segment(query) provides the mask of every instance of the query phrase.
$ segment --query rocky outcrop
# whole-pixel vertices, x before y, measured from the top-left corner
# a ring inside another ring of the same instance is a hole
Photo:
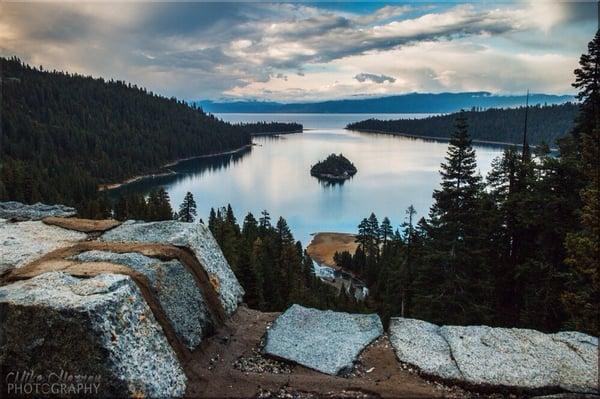
[[[188,362],[201,342],[217,328],[235,311],[243,296],[243,291],[209,230],[202,225],[172,221],[147,223],[139,222],[96,221],[52,216],[66,210],[61,207],[18,206],[10,205],[2,208],[14,210],[10,220],[0,219],[0,244],[2,268],[0,275],[0,310],[3,318],[0,333],[0,380],[7,382],[6,377],[31,370],[37,373],[98,376],[102,382],[97,392],[101,396],[115,397],[132,396],[161,397],[183,396],[186,389],[186,378],[182,365]],[[30,218],[43,218],[35,221],[19,221]]]
[[[76,215],[76,209],[74,208],[62,205],[48,205],[40,203],[29,205],[14,201],[10,201],[8,202],[0,202],[0,219],[13,219],[21,221],[28,220],[40,220],[47,217],[68,217]]]
[[[390,339],[399,361],[416,366],[425,374],[445,380],[455,381],[471,386],[534,392],[563,391],[586,393],[598,393],[598,338],[575,332],[561,332],[554,334],[545,334],[535,330],[521,329],[494,328],[486,326],[439,326],[419,320],[400,318],[392,318],[390,324]]]
[[[148,278],[150,285],[162,308],[178,336],[190,350],[194,350],[204,337],[213,330],[214,324],[208,306],[200,289],[191,273],[187,270],[179,260],[171,260],[165,261],[133,252],[127,253],[118,253],[106,251],[93,250],[80,253],[72,258],[84,262],[108,262],[127,266],[142,274]]]
[[[353,314],[305,308],[299,305],[293,305],[280,316],[275,321],[267,333],[264,349],[265,354],[294,362],[318,371],[333,375],[342,375],[351,371],[355,360],[363,349],[383,333],[383,328],[379,317],[375,314]]]
[[[72,375],[91,377],[100,384],[93,393],[105,397],[141,396],[150,397],[162,397],[181,396],[185,393],[186,378],[174,352],[165,338],[162,330],[136,286],[128,276],[105,274],[89,279],[79,279],[63,273],[47,273],[25,281],[20,281],[0,288],[0,312],[4,319],[0,326],[0,362],[4,374],[33,370],[44,379],[62,372]]]
[[[29,221],[17,223],[10,222],[4,219],[0,219],[0,244],[1,248],[0,265],[0,274],[14,268],[19,268],[27,264],[56,249],[72,245],[87,238],[86,234],[53,226],[47,225],[40,221]]]
[[[228,264],[220,248],[207,227],[199,223],[184,223],[175,221],[153,222],[144,222],[128,221],[102,235],[101,240],[109,242],[136,242],[169,244],[190,249],[205,268],[227,314],[231,315],[243,298],[244,292]]]

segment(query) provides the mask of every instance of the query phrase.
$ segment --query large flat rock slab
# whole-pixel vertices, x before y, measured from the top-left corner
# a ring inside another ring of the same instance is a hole
[[[48,205],[40,203],[29,205],[14,201],[10,201],[6,202],[0,202],[0,218],[5,219],[14,219],[22,221],[27,220],[40,220],[47,217],[66,217],[75,216],[77,212],[75,208],[62,205]]]
[[[79,241],[86,239],[87,235],[83,233],[65,229],[55,226],[47,225],[40,221],[29,221],[14,223],[4,219],[0,219],[0,273],[13,268],[19,268],[29,263],[54,250],[64,247],[70,246]]]
[[[264,351],[267,355],[291,361],[324,373],[334,375],[342,375],[351,371],[355,360],[364,348],[383,333],[382,322],[377,314],[353,314],[307,308],[297,305],[293,305],[280,316],[275,321],[267,333]]]
[[[554,334],[545,334],[536,330],[522,329],[494,328],[486,326],[439,326],[419,320],[400,318],[392,318],[390,324],[390,339],[399,360],[416,366],[425,374],[443,379],[461,382],[469,385],[529,391],[545,391],[560,390],[583,393],[598,393],[598,338],[575,332],[562,332]]]
[[[439,326],[422,320],[398,318],[393,318],[390,323],[389,332],[389,337],[398,358],[402,361],[409,364],[416,365],[426,374],[450,380],[458,380],[462,378],[462,374],[452,359],[452,353],[448,344],[444,337],[439,332]]]
[[[192,275],[180,261],[174,260],[164,261],[133,252],[129,253],[119,253],[97,250],[82,252],[72,258],[75,260],[85,262],[107,262],[124,265],[142,274],[147,278],[156,297],[179,338],[190,350],[194,350],[206,335],[212,332],[215,326],[203,294]]]
[[[195,255],[207,272],[215,290],[218,294],[225,312],[230,316],[237,308],[238,304],[242,301],[244,292],[229,265],[216,241],[207,227],[200,223],[187,223],[174,221],[146,222],[128,221],[103,234],[101,240],[109,242],[136,242],[169,244],[190,249]]]
[[[103,397],[164,397],[183,396],[187,379],[172,349],[138,288],[128,276],[104,274],[91,278],[82,279],[58,272],[51,272],[26,280],[0,287],[0,310],[3,320],[0,326],[0,364],[2,369],[1,384],[6,382],[6,374],[33,370],[44,378],[51,378],[51,373],[66,373],[79,376],[91,376],[100,383],[96,393]]]

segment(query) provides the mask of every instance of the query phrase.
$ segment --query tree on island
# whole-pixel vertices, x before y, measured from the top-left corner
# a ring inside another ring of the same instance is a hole
[[[196,207],[196,203],[193,196],[192,192],[187,192],[185,196],[183,201],[179,207],[178,220],[189,223],[193,222],[197,214]]]
[[[358,172],[353,163],[341,154],[337,155],[335,154],[331,154],[324,160],[319,162],[311,167],[311,175],[319,178],[333,180],[343,180],[351,177]]]

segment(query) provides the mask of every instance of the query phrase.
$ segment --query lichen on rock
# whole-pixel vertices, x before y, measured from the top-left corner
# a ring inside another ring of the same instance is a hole
[[[4,316],[0,329],[0,362],[4,381],[7,373],[35,369],[38,374],[59,373],[63,371],[69,374],[93,376],[99,378],[98,396],[115,397],[138,395],[149,397],[164,397],[183,396],[187,379],[174,352],[137,287],[128,276],[105,274],[88,279],[82,279],[58,272],[51,272],[27,280],[0,287],[0,313]]]
[[[28,220],[40,220],[47,217],[69,217],[78,214],[75,208],[62,205],[49,205],[41,203],[30,205],[14,201],[10,201],[6,202],[0,202],[0,218],[5,219],[12,219],[21,221]]]
[[[390,322],[390,340],[400,361],[416,366],[425,374],[447,380],[451,380],[473,386],[534,392],[557,391],[561,390],[582,393],[598,393],[598,365],[597,361],[598,345],[598,338],[575,332],[561,332],[554,334],[546,334],[535,330],[512,328],[497,328],[486,326],[439,326],[419,320],[402,318],[392,318]]]
[[[383,327],[379,317],[375,314],[353,314],[307,308],[297,305],[293,305],[277,318],[267,333],[264,352],[268,355],[294,362],[321,372],[333,375],[342,375],[351,371],[355,360],[363,349],[383,333]]]
[[[173,221],[147,222],[127,221],[121,225],[103,234],[100,239],[107,242],[139,242],[169,244],[186,248],[192,251],[205,269],[209,277],[214,280],[216,278],[219,298],[226,313],[230,316],[237,308],[238,304],[242,302],[244,292],[223,254],[220,248],[207,227],[200,223],[189,223]]]
[[[182,263],[177,260],[164,261],[137,253],[117,253],[106,251],[93,250],[80,253],[72,259],[84,262],[108,262],[125,265],[145,275],[150,282],[153,291],[171,324],[179,337],[191,351],[195,349],[204,337],[214,329],[214,324],[203,294],[192,276]]]
[[[29,221],[14,223],[4,219],[0,219],[0,273],[13,268],[19,268],[48,253],[56,249],[72,245],[76,242],[87,238],[86,234],[53,226],[47,225],[40,221]]]

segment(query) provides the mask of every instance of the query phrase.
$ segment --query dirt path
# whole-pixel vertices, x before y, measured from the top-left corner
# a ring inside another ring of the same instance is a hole
[[[292,366],[262,357],[256,350],[268,326],[277,317],[278,313],[263,313],[240,306],[232,318],[210,338],[205,340],[184,367],[189,379],[186,397],[253,397],[257,395],[299,394],[293,397],[366,397],[415,398],[443,397],[443,392],[411,372],[403,369],[397,361],[387,338],[381,338],[367,348],[361,356],[357,371],[349,378],[335,377],[320,373],[298,365]]]
[[[349,251],[353,255],[358,245],[355,241],[356,236],[354,234],[329,232],[321,232],[315,234],[312,240],[306,249],[309,256],[319,263],[326,265],[330,267],[337,268],[333,258],[335,252]]]

